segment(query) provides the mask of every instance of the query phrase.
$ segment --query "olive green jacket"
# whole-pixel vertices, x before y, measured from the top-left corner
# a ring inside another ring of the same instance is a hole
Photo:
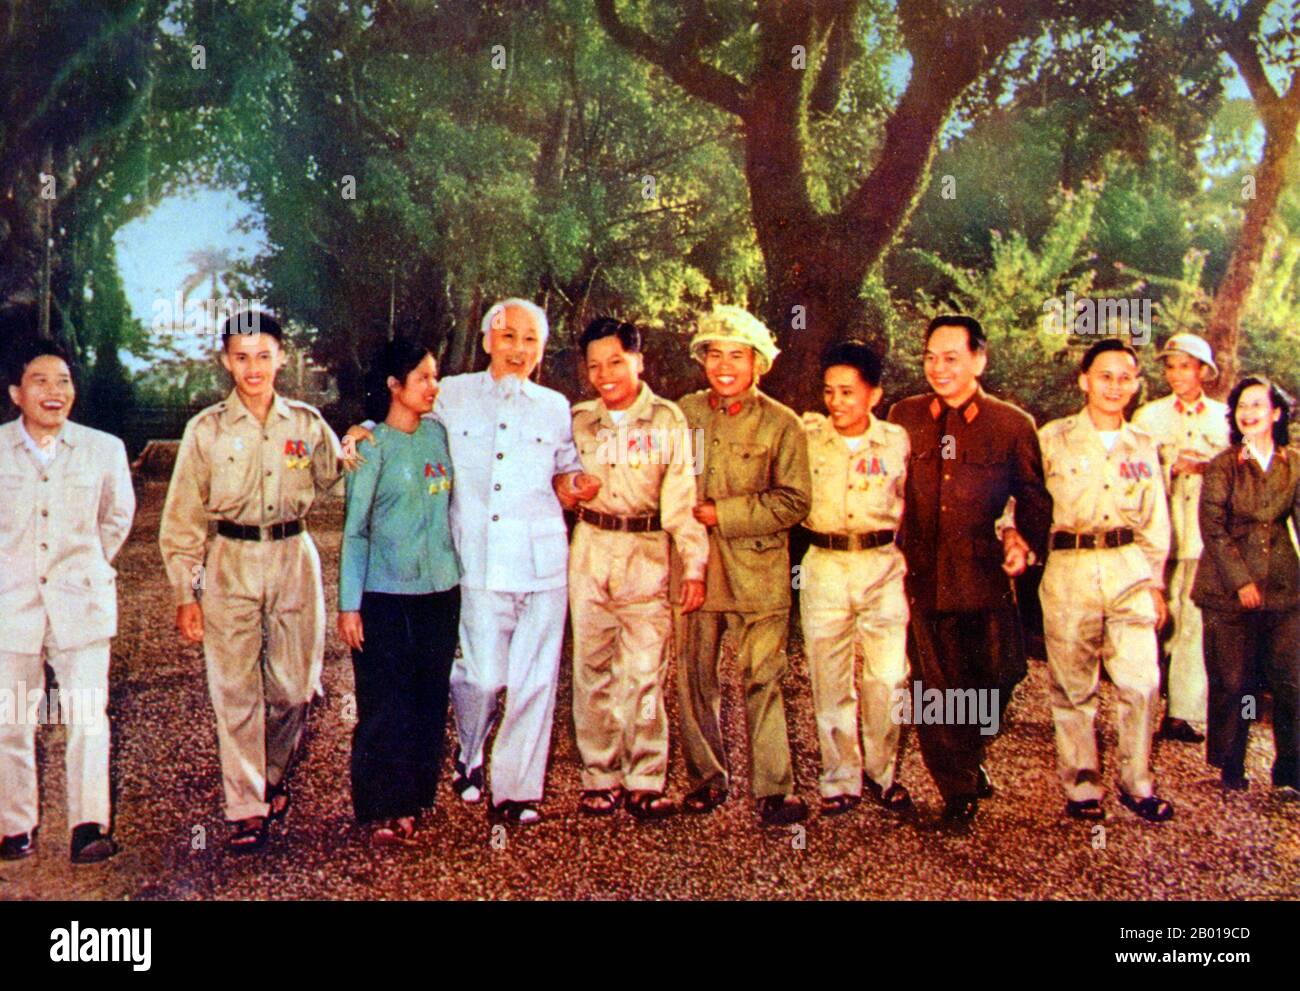
[[[683,396],[678,404],[694,433],[698,499],[715,501],[719,525],[709,528],[709,556],[707,565],[705,610],[755,612],[790,607],[791,578],[788,544],[789,529],[804,519],[811,505],[811,480],[806,442],[801,421],[790,409],[755,389],[712,409],[709,389]]]
[[[1200,607],[1244,612],[1236,592],[1253,581],[1262,595],[1264,609],[1286,609],[1300,607],[1300,563],[1287,528],[1287,518],[1295,519],[1300,528],[1300,449],[1276,447],[1267,473],[1240,445],[1233,445],[1208,462],[1199,503],[1199,523],[1204,546],[1192,592],[1193,601]]]

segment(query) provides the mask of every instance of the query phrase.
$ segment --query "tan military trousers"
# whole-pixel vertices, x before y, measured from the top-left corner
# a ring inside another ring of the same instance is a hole
[[[0,650],[0,835],[9,836],[32,832],[39,823],[39,791],[36,758],[36,731],[38,723],[61,722],[66,728],[66,795],[69,829],[84,823],[97,823],[107,828],[110,824],[110,728],[106,710],[111,641],[105,639],[77,649],[62,651],[54,640],[51,628],[47,621],[43,654],[20,654]],[[58,695],[35,695],[46,690],[44,663],[53,670],[58,683]]]
[[[569,561],[569,597],[573,631],[573,707],[576,739],[582,762],[583,789],[605,789],[620,786],[636,791],[662,792],[665,788],[668,760],[668,726],[663,691],[666,668],[666,649],[671,629],[671,610],[668,598],[668,536],[665,532],[630,533],[602,530],[580,521],[576,526]]]
[[[325,613],[319,556],[310,536],[306,532],[283,540],[245,541],[216,536],[211,542],[204,568],[201,602],[205,626],[204,648],[209,689],[216,716],[227,820],[233,821],[267,814],[266,788],[282,781],[299,743],[324,656]],[[263,628],[267,647],[263,657]]]
[[[909,612],[903,585],[905,566],[902,554],[894,545],[856,551],[835,551],[812,546],[803,559],[800,610],[804,643],[808,661],[822,763],[819,792],[826,797],[861,794],[863,770],[884,790],[893,785],[902,726],[890,717],[896,692],[905,689],[907,679],[906,634]],[[854,643],[862,645],[861,694],[855,676]]]
[[[1207,718],[1208,686],[1203,649],[1203,627],[1201,611],[1190,599],[1197,570],[1198,560],[1177,560],[1168,587],[1168,604],[1172,629],[1168,683],[1168,717],[1203,725]]]
[[[677,678],[682,728],[682,741],[688,776],[688,789],[693,791],[707,784],[720,789],[729,788],[729,774],[721,725],[720,652],[723,631],[729,630],[736,642],[737,667],[742,676],[752,762],[752,788],[755,799],[793,793],[793,774],[781,684],[787,665],[786,646],[789,616],[787,608],[753,613],[728,613],[702,610],[685,615],[676,614]]]
[[[1103,796],[1096,740],[1095,723],[1099,705],[1100,654],[1118,697],[1119,778],[1122,789],[1139,800],[1154,793],[1150,765],[1153,725],[1159,690],[1158,648],[1155,632],[1155,606],[1145,581],[1149,568],[1139,548],[1134,544],[1119,548],[1051,551],[1040,588],[1058,759],[1058,775],[1070,801],[1098,800]]]

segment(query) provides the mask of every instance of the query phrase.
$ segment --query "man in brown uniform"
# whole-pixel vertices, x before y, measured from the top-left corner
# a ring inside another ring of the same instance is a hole
[[[738,307],[720,306],[701,319],[690,349],[704,367],[711,388],[684,396],[679,404],[690,426],[703,433],[695,517],[710,530],[705,602],[701,611],[677,617],[678,678],[683,740],[690,790],[682,805],[687,812],[707,813],[725,801],[729,779],[721,727],[718,673],[722,633],[729,629],[737,641],[737,665],[743,675],[753,771],[753,790],[763,824],[784,824],[806,817],[806,805],[796,797],[780,680],[786,669],[785,651],[791,595],[788,531],[809,512],[811,482],[802,423],[792,411],[757,390],[757,383],[778,353],[770,332],[760,321]]]
[[[977,382],[987,362],[986,339],[980,323],[967,315],[937,316],[927,328],[923,370],[934,392],[901,400],[891,409],[888,420],[907,429],[911,446],[906,489],[902,539],[911,622],[908,647],[914,674],[923,689],[996,691],[1002,708],[1026,670],[1021,628],[1008,577],[1022,573],[1033,557],[1044,558],[1052,504],[1044,484],[1041,456],[1032,418],[1019,408],[986,394]],[[969,720],[960,724],[919,721],[917,728],[923,756],[945,802],[944,821],[959,825],[971,821],[980,798],[992,796],[992,784],[982,764],[985,739],[979,724]],[[1016,499],[1016,527],[1006,527],[999,542],[994,525],[1012,495]]]
[[[592,321],[580,338],[588,375],[600,398],[576,404],[573,411],[574,438],[585,473],[601,483],[594,497],[577,503],[565,479],[557,482],[557,493],[578,515],[569,560],[569,597],[573,627],[574,715],[577,744],[583,761],[581,811],[595,815],[614,813],[627,790],[627,809],[639,819],[663,818],[676,810],[664,793],[668,763],[668,727],[663,692],[671,618],[669,596],[669,536],[685,567],[680,607],[687,614],[703,604],[708,535],[691,511],[696,499],[690,431],[678,406],[655,395],[640,379],[642,364],[640,334],[633,325],[605,317]]]
[[[341,449],[337,438],[315,407],[277,395],[273,379],[284,361],[280,325],[268,314],[236,314],[222,326],[222,361],[236,385],[227,399],[198,413],[186,426],[161,519],[160,548],[178,604],[177,624],[184,639],[204,644],[209,687],[217,721],[227,819],[237,825],[226,846],[232,852],[251,852],[265,845],[267,818],[286,814],[289,797],[285,775],[305,725],[307,710],[324,657],[325,616],[319,556],[302,523],[318,495],[330,489],[339,478]],[[216,523],[216,539],[209,540],[209,521]],[[266,631],[266,657],[262,658],[263,627]]]

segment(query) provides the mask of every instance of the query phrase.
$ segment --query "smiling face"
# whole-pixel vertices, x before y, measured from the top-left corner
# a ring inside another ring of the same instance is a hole
[[[1254,444],[1267,444],[1273,429],[1273,424],[1279,420],[1282,411],[1273,406],[1268,387],[1261,385],[1252,385],[1244,389],[1239,397],[1234,413],[1235,423],[1245,439]]]
[[[9,386],[10,399],[21,410],[24,422],[30,432],[57,433],[66,421],[75,401],[75,391],[69,368],[62,358],[55,355],[41,355],[30,362],[23,371],[19,386]]]
[[[539,330],[533,317],[525,310],[516,306],[508,306],[497,313],[492,322],[485,348],[491,357],[489,370],[494,380],[509,375],[527,379],[541,359],[543,346]]]
[[[1079,386],[1087,397],[1088,409],[1107,418],[1118,416],[1122,418],[1124,410],[1138,389],[1139,383],[1137,363],[1128,352],[1115,350],[1102,352],[1095,357],[1088,371],[1079,375]]]
[[[261,399],[273,393],[275,377],[285,361],[285,355],[279,340],[269,334],[232,334],[227,336],[221,358],[222,364],[232,376],[237,392],[244,401]]]
[[[642,357],[639,353],[626,351],[616,334],[590,341],[586,350],[587,373],[591,385],[595,388],[608,409],[621,410],[630,407],[637,397],[640,389],[640,377],[643,367]]]
[[[970,351],[967,328],[956,325],[941,325],[931,333],[924,354],[924,371],[928,384],[940,398],[957,406],[976,391],[978,377],[983,373],[988,358],[984,350]]]
[[[872,387],[865,382],[857,368],[845,365],[836,365],[827,368],[824,374],[823,398],[832,424],[838,433],[847,436],[858,436],[866,431],[870,422],[870,412],[881,399],[883,391],[879,386]]]
[[[1173,352],[1165,356],[1163,360],[1166,380],[1174,394],[1185,403],[1193,403],[1201,396],[1203,384],[1210,372],[1209,367],[1189,355]]]
[[[421,416],[431,412],[439,390],[438,385],[436,361],[431,354],[426,354],[423,360],[407,374],[404,382],[399,383],[395,377],[389,375],[387,382],[393,403],[400,405]]]
[[[711,388],[723,399],[740,395],[747,391],[755,381],[755,351],[747,345],[724,342],[709,342],[704,353],[704,369]]]

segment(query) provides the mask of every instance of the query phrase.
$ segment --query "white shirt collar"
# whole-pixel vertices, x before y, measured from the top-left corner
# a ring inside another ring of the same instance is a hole
[[[63,432],[62,427],[59,433],[49,438],[43,446],[31,436],[20,417],[17,422],[24,444],[41,463],[47,466],[52,462],[57,452],[58,442]]]

